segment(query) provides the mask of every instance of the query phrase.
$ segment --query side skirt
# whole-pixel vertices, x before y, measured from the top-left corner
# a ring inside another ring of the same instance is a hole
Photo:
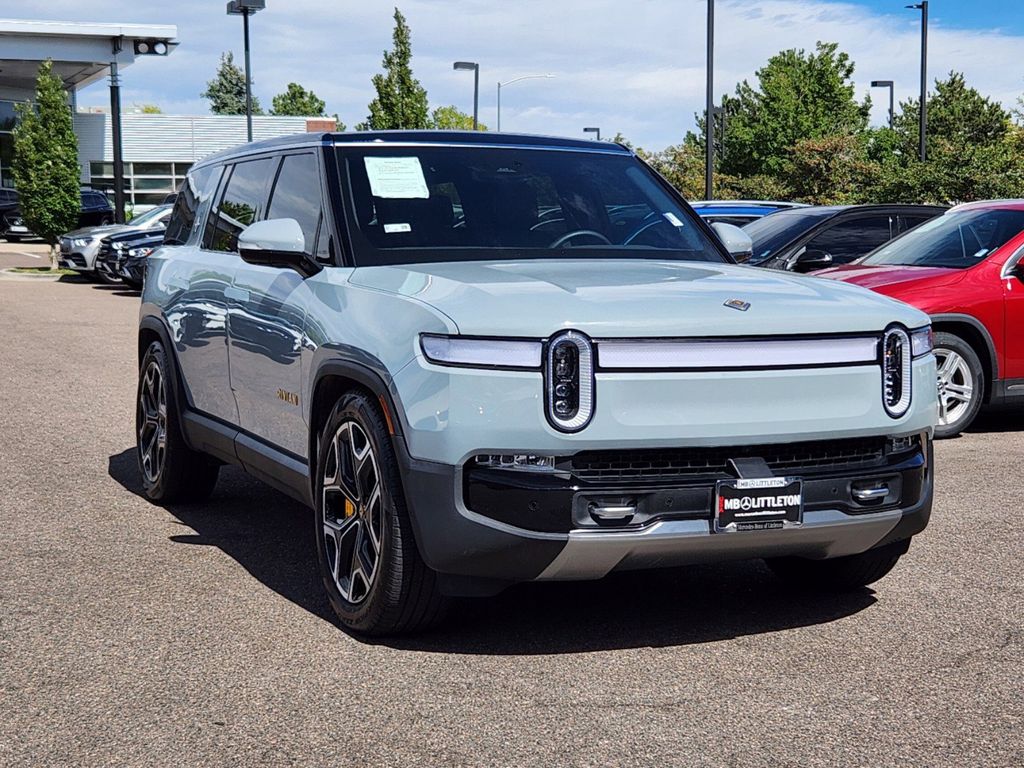
[[[186,441],[195,450],[204,452],[222,461],[239,467],[252,476],[310,507],[314,506],[312,497],[308,464],[300,458],[273,446],[247,433],[204,415],[188,410],[181,415]]]

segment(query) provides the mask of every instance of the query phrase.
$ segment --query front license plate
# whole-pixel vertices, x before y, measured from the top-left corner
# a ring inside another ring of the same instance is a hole
[[[18,225],[14,225],[9,227],[9,232],[20,233],[27,233],[28,231],[27,226]]]
[[[803,509],[802,482],[801,478],[778,477],[774,478],[752,478],[719,481],[716,488],[715,520],[714,531],[719,532],[758,531],[801,526]]]

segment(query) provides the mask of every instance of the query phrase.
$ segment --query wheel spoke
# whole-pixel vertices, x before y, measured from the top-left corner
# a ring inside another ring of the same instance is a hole
[[[959,354],[950,350],[944,359],[941,363],[938,372],[940,378],[948,381],[953,373],[961,364],[963,360]]]
[[[969,403],[973,394],[973,387],[969,384],[961,384],[947,383],[945,390],[948,399],[966,403]]]

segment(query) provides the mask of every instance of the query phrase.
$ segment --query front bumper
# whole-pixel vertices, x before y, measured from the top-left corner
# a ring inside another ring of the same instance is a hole
[[[59,260],[60,266],[82,272],[88,272],[95,271],[97,267],[97,259],[100,243],[96,240],[91,240],[87,246],[73,246],[70,238],[61,238]]]
[[[586,483],[574,477],[562,482],[536,474],[497,470],[476,470],[413,459],[397,439],[406,495],[421,552],[427,564],[442,575],[442,584],[450,593],[473,593],[497,589],[520,581],[596,579],[616,570],[674,566],[725,560],[788,556],[822,559],[857,554],[890,542],[907,539],[924,529],[930,516],[933,490],[933,465],[930,433],[918,433],[916,448],[888,454],[874,465],[809,471],[786,470],[784,474],[804,477],[805,513],[800,528],[733,533],[714,533],[711,510],[715,477],[706,476],[668,482]],[[586,517],[587,500],[626,496],[649,501],[646,514],[625,525],[604,525]],[[895,490],[876,506],[858,505],[849,494],[853,481],[885,480]]]

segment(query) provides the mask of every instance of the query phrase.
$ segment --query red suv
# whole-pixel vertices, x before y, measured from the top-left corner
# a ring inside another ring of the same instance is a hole
[[[937,360],[940,413],[936,437],[952,437],[968,427],[984,404],[1024,404],[1024,200],[979,202],[958,206],[910,231],[850,265],[819,271],[814,275],[855,283],[915,306],[932,316]]]

